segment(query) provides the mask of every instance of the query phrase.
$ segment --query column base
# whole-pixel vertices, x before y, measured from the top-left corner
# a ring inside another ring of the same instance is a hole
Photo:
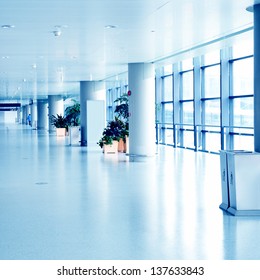
[[[131,154],[127,154],[125,155],[129,156],[129,161],[132,162],[148,162],[153,161],[156,155],[155,154],[153,155],[145,155]]]

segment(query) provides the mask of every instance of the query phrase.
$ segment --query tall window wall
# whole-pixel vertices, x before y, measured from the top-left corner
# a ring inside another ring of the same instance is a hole
[[[194,148],[194,78],[193,63],[193,59],[189,59],[182,61],[181,66],[180,78],[179,106],[180,123],[176,125],[177,132],[178,130],[177,136],[178,135],[176,146],[188,148]]]
[[[221,132],[220,128],[221,122],[220,107],[221,109],[220,86],[220,53],[219,51],[210,53],[202,57],[201,76],[201,126],[196,130],[200,132],[200,145],[197,149],[204,151],[217,151],[221,149],[220,142],[221,144]]]
[[[173,142],[173,89],[173,78],[171,64],[170,66],[166,66],[163,70],[165,74],[162,79],[162,85],[163,91],[161,104],[162,118],[162,136],[161,141],[166,144],[172,144]]]
[[[232,135],[232,139],[231,146],[235,149],[239,149],[252,150],[253,144],[253,102],[253,56],[251,55],[249,56],[241,57],[230,60],[231,68],[231,84],[230,105],[232,114],[231,123],[230,134]]]
[[[242,44],[231,47],[227,47],[228,51],[218,50],[193,58],[188,59],[169,66],[164,67],[161,78],[161,94],[156,91],[158,103],[158,96],[161,96],[161,122],[159,126],[161,132],[156,134],[160,136],[158,143],[202,151],[217,153],[222,149],[238,149],[253,150],[253,54],[252,41],[249,45],[245,50]],[[229,54],[223,57],[223,53]],[[180,67],[174,67],[178,64]]]

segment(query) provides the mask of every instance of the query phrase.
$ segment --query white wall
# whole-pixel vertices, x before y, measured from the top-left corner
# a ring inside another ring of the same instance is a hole
[[[0,114],[0,123],[15,123],[17,115],[17,112],[15,111],[1,111]]]

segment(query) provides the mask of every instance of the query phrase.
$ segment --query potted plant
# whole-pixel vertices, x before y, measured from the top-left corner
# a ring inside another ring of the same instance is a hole
[[[121,131],[120,138],[118,146],[118,151],[122,152],[126,152],[128,147],[129,126],[129,102],[127,93],[122,95],[113,102],[117,103],[115,110],[116,111],[114,111],[117,116],[117,119],[121,120],[124,124],[122,127]]]
[[[69,127],[69,133],[70,145],[78,145],[80,142],[80,103],[73,99],[74,100],[72,100],[74,104],[69,106],[65,109],[65,114]]]
[[[124,125],[123,121],[122,121],[117,118],[115,120],[108,122],[107,126],[103,131],[102,136],[98,143],[97,144],[102,148],[104,153],[117,153],[118,151],[118,142],[122,136],[122,131],[124,127]]]
[[[124,94],[118,98],[113,102],[118,103],[116,106],[115,111],[114,111],[119,119],[124,120],[122,121],[128,122],[129,114],[129,104],[128,95],[126,94]]]
[[[65,109],[65,115],[67,120],[69,124],[69,126],[79,126],[80,124],[80,103],[73,99],[72,100],[74,104],[69,106]]]
[[[54,115],[53,114],[50,118],[51,123],[55,128],[56,126],[56,132],[57,136],[65,136],[68,128],[68,123],[66,117],[65,117],[61,115],[57,114],[56,116]]]

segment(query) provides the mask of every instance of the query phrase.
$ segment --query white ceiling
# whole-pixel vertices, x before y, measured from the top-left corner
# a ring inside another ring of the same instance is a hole
[[[245,8],[253,4],[254,0],[1,0],[0,5],[0,26],[13,24],[13,28],[0,28],[0,99],[15,100],[34,98],[43,98],[50,94],[62,94],[69,95],[79,92],[79,80],[102,80],[117,74],[127,71],[127,64],[131,62],[154,62],[189,48],[244,29],[252,26],[253,14],[246,11]],[[54,36],[53,31],[61,30],[61,36]],[[118,28],[106,28],[107,25],[113,25]]]

